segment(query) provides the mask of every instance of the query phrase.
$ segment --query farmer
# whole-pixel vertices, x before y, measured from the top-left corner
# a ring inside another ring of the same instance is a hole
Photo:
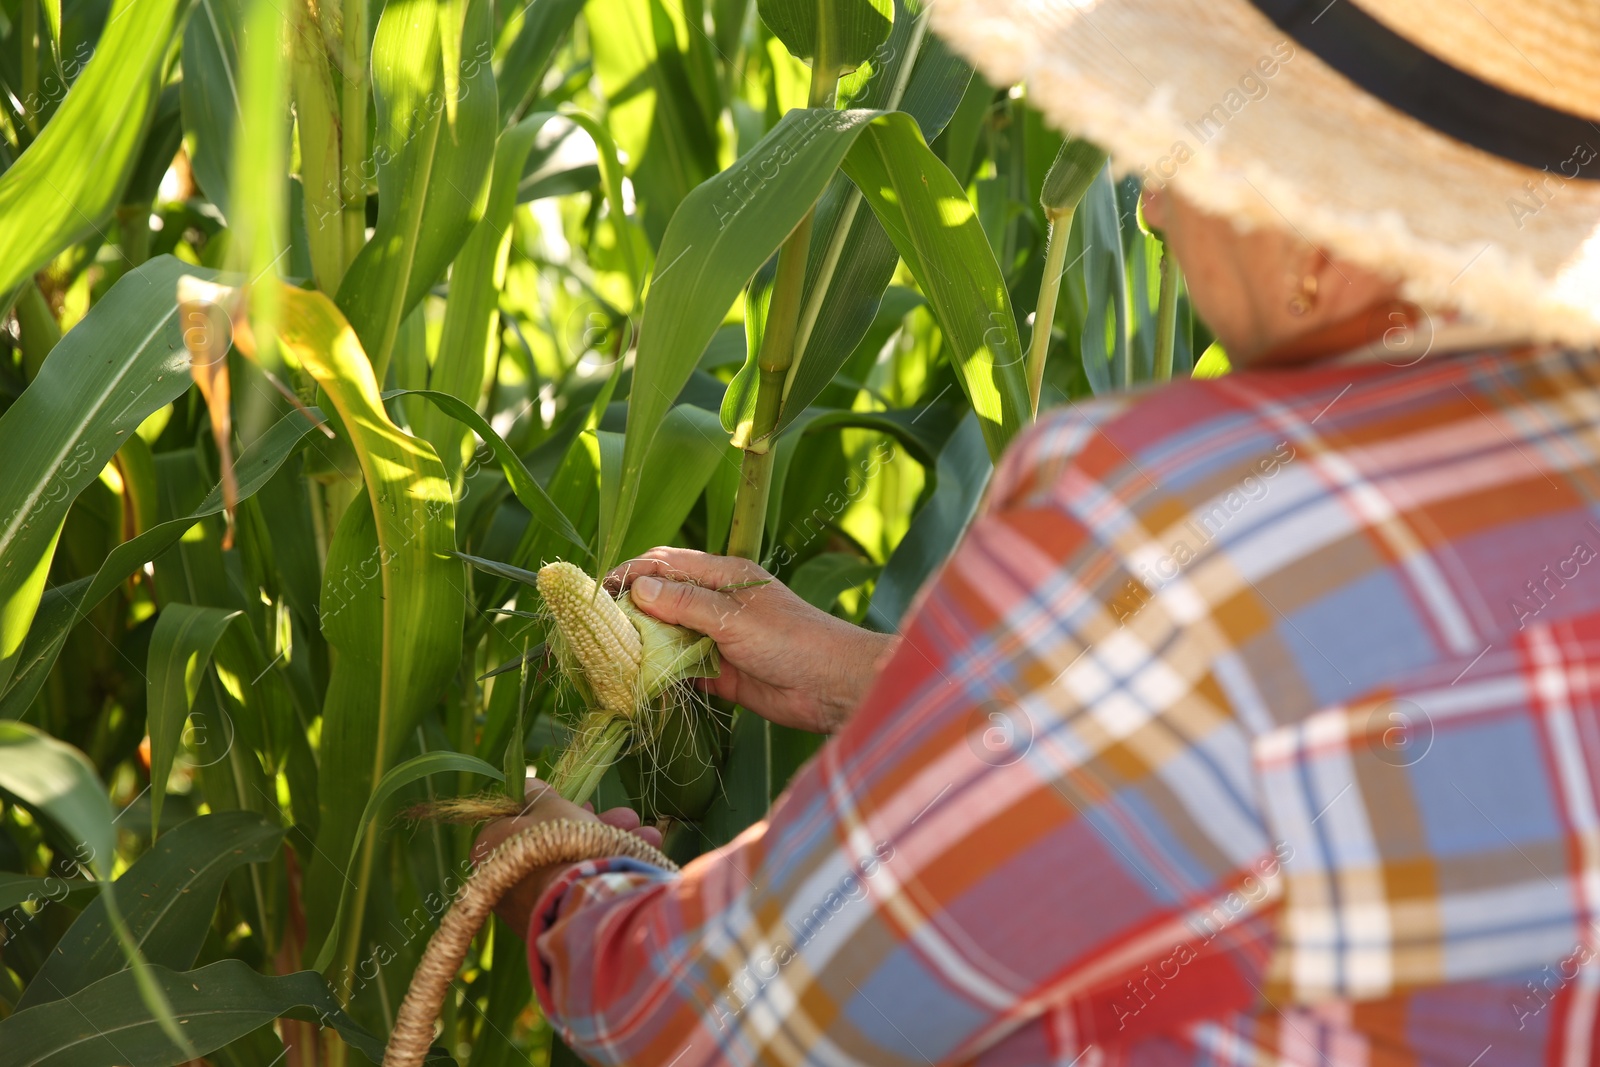
[[[537,995],[558,1033],[594,1061],[682,1067],[712,1063],[1514,1065],[1600,1063],[1600,614],[1600,354],[1600,41],[1600,12],[1579,0],[939,0],[932,23],[997,86],[1019,81],[1050,120],[1107,148],[1116,167],[1144,176],[1146,214],[1183,266],[1195,308],[1226,346],[1234,373],[1061,408],[1018,442],[995,472],[980,516],[892,639],[812,611],[779,583],[715,592],[764,575],[750,563],[660,548],[618,574],[650,614],[707,632],[721,645],[724,673],[707,688],[776,722],[834,734],[759,825],[676,875],[622,859],[546,870],[528,880],[504,911],[528,936]],[[485,844],[538,820],[590,816],[546,795],[524,817],[486,829]]]

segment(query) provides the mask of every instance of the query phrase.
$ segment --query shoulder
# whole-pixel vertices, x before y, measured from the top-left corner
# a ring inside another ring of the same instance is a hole
[[[1447,662],[1467,660],[1533,615],[1600,609],[1600,584],[1578,584],[1555,569],[1548,594],[1516,610],[1506,604],[1547,561],[1568,559],[1586,516],[1585,475],[1540,458],[1572,458],[1549,447],[1549,381],[1574,382],[1570,362],[1471,355],[1405,369],[1386,366],[1236,374],[1211,381],[1188,381],[1053,413],[1017,442],[995,479],[992,512],[1004,525],[992,537],[1005,557],[1051,561],[1079,598],[1060,616],[1094,641],[1120,641],[1220,671],[1215,688],[1259,730]],[[1030,557],[1015,545],[1024,537],[1041,547]],[[1564,396],[1574,412],[1585,409],[1569,388]],[[1591,449],[1581,467],[1600,467]]]
[[[1185,379],[1112,397],[1077,403],[1055,410],[1017,438],[999,466],[991,493],[994,507],[1064,507],[1076,512],[1108,491],[1125,504],[1210,483],[1217,478],[1237,480],[1294,458],[1295,440],[1318,433],[1317,425],[1346,399],[1355,382],[1375,380],[1383,370],[1345,368],[1265,374],[1238,374],[1216,379]]]

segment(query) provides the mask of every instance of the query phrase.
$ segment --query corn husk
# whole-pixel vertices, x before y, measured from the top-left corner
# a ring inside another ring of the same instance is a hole
[[[716,645],[711,638],[687,628],[662,622],[647,614],[633,604],[631,593],[626,593],[617,602],[623,613],[638,629],[641,639],[641,659],[638,683],[638,701],[642,703],[654,700],[671,687],[691,677],[716,677],[721,667]]]
[[[550,775],[551,785],[564,796],[580,803],[592,793],[604,772],[626,752],[637,752],[652,782],[657,779],[656,757],[670,764],[662,781],[675,784],[695,769],[679,765],[688,757],[707,767],[710,758],[691,718],[699,710],[682,683],[689,678],[714,676],[721,667],[715,644],[709,637],[689,629],[659,621],[636,607],[627,593],[615,599],[575,565],[558,560],[539,570],[539,588],[553,619],[549,643],[562,678],[586,708]]]

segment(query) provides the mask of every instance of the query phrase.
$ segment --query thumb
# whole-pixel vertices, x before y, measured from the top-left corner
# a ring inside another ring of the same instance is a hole
[[[643,576],[634,580],[631,589],[634,605],[662,622],[684,626],[707,635],[720,642],[726,634],[729,621],[743,608],[740,603],[728,595],[687,582],[671,581],[652,576]]]

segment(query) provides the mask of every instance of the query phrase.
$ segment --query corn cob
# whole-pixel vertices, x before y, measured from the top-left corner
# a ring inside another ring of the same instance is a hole
[[[719,667],[716,646],[707,636],[659,621],[634,607],[628,594],[613,600],[583,569],[562,560],[544,565],[533,578],[554,622],[551,646],[561,670],[587,707],[551,772],[549,782],[562,795],[581,804],[623,752],[634,746],[658,751],[661,726],[682,701],[671,692],[684,678],[714,675]]]
[[[552,614],[559,636],[570,651],[601,710],[630,716],[637,701],[642,648],[639,629],[583,569],[562,560],[542,566],[537,575],[537,588]]]

